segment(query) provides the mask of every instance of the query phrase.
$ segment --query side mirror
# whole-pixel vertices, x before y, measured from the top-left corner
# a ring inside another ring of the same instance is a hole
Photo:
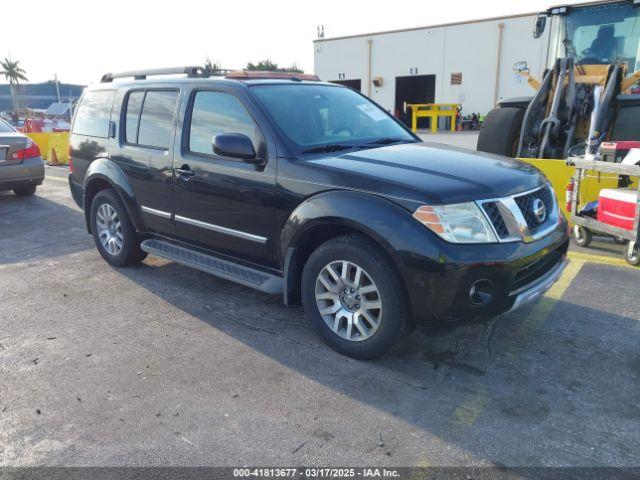
[[[542,14],[537,17],[534,30],[534,38],[536,39],[540,38],[543,34],[545,30],[546,26],[547,18],[546,14]]]
[[[212,142],[213,152],[218,155],[239,158],[248,163],[258,163],[252,141],[245,135],[237,133],[225,133],[221,134],[215,135]]]
[[[513,68],[514,72],[521,75],[526,76],[530,75],[530,69],[528,65],[527,61],[520,61],[514,63]]]

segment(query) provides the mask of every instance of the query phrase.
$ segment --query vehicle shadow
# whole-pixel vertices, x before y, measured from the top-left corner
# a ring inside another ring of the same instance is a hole
[[[84,229],[84,219],[80,210],[75,208],[71,208],[53,199],[41,196],[40,191],[33,197],[18,197],[9,192],[0,192],[0,265],[42,260],[77,252],[88,249],[92,247],[92,240]],[[48,190],[47,195],[56,195]],[[74,225],[67,229],[66,225]],[[65,191],[59,195],[66,195]]]
[[[609,466],[636,465],[640,442],[640,352],[640,318],[617,314],[569,301],[529,307],[494,321],[443,328],[419,327],[400,350],[377,361],[361,362],[341,356],[322,344],[312,330],[301,308],[286,309],[279,297],[266,295],[178,265],[149,257],[140,267],[120,271],[130,280],[152,292],[156,297],[304,376],[331,389],[337,395],[345,395],[378,410],[381,417],[393,416],[487,464],[521,466]],[[593,283],[578,284],[571,295],[585,295],[593,290]],[[393,462],[391,445],[379,449],[386,452],[385,463]],[[393,437],[385,442],[402,444],[405,439]],[[637,283],[636,271],[623,272]],[[373,427],[360,423],[364,432]],[[310,442],[319,440],[309,431]]]

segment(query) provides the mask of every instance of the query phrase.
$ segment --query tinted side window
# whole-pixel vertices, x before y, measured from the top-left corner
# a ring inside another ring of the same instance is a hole
[[[137,144],[141,145],[167,149],[169,148],[173,128],[173,119],[175,111],[178,92],[172,91],[148,91],[145,97],[140,118]]]
[[[138,123],[145,92],[141,91],[131,92],[127,98],[125,122],[125,142],[130,143],[137,144]]]
[[[113,100],[115,95],[115,91],[92,91],[86,93],[77,109],[73,127],[73,133],[78,134],[106,138],[108,137],[110,116]]]
[[[191,123],[189,133],[189,150],[195,153],[212,154],[212,141],[214,136],[221,133],[240,133],[249,137],[252,141],[255,149],[259,135],[257,126],[241,102],[235,96],[226,93],[201,91],[196,93],[192,108]]]

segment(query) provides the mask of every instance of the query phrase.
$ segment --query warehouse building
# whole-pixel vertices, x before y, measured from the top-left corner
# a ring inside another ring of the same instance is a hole
[[[539,40],[532,37],[537,13],[366,34],[332,38],[320,38],[315,41],[315,73],[323,80],[344,84],[362,92],[399,117],[406,103],[458,103],[462,105],[462,113],[466,115],[474,113],[485,114],[502,98],[533,95],[533,91],[524,78],[513,71],[514,62],[526,61],[533,77],[540,78],[547,62],[548,30]]]

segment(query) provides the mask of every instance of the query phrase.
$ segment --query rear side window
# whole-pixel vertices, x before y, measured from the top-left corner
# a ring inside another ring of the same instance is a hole
[[[212,155],[212,141],[214,136],[221,133],[240,133],[248,136],[256,147],[256,140],[259,136],[257,125],[241,102],[233,95],[221,92],[199,91],[195,96],[192,109],[189,136],[189,150],[194,153]]]
[[[126,107],[125,128],[125,140],[127,143],[136,144],[137,142],[138,125],[143,101],[145,93],[144,91],[139,91],[137,92],[132,92],[128,97]]]
[[[136,143],[142,146],[148,146],[157,148],[168,149],[170,145],[173,127],[173,120],[178,96],[178,92],[174,91],[147,91],[142,106]]]
[[[72,133],[83,135],[106,138],[108,137],[110,116],[113,100],[115,95],[115,91],[91,91],[84,94],[76,112]]]
[[[15,129],[10,125],[4,121],[5,120],[0,119],[0,133],[6,133],[15,132]]]

